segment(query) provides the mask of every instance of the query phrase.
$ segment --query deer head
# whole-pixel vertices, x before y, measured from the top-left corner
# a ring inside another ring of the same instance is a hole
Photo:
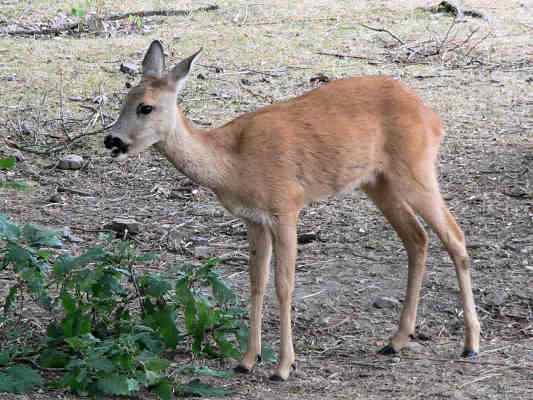
[[[182,61],[169,71],[165,73],[165,58],[163,48],[159,41],[153,41],[150,46],[142,62],[143,74],[141,82],[130,90],[127,95],[119,117],[112,129],[112,133],[106,137],[104,141],[105,147],[111,150],[111,155],[118,160],[125,160],[129,156],[137,154],[165,139],[166,135],[176,130],[177,123],[176,102],[176,97],[185,84],[192,66],[200,53],[201,49],[191,56]]]

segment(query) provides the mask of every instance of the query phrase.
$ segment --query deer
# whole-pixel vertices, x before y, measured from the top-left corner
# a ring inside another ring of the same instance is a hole
[[[439,189],[436,162],[444,133],[443,126],[437,113],[424,104],[416,93],[398,80],[387,76],[365,76],[334,80],[297,97],[246,113],[219,127],[204,129],[195,128],[181,111],[176,99],[185,84],[202,49],[166,70],[164,48],[159,40],[150,44],[142,62],[142,80],[127,93],[118,118],[103,142],[113,158],[121,161],[154,147],[182,173],[196,183],[213,191],[221,205],[245,222],[249,249],[249,277],[250,281],[249,334],[247,350],[235,368],[237,372],[250,373],[260,359],[264,294],[269,277],[271,258],[274,258],[275,289],[279,306],[280,345],[278,361],[270,378],[279,381],[287,380],[296,364],[292,333],[291,312],[297,250],[297,224],[301,210],[309,203],[358,188],[364,191],[393,227],[405,247],[408,263],[407,289],[396,332],[379,352],[383,354],[394,354],[407,346],[415,331],[417,308],[426,265],[429,237],[417,216],[421,217],[436,233],[454,264],[459,286],[464,318],[464,357],[476,358],[479,350],[480,330],[472,289],[469,258],[463,232],[447,207]]]

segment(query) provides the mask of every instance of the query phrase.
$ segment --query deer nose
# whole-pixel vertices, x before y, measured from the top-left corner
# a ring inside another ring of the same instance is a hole
[[[112,135],[107,135],[104,140],[104,144],[107,149],[111,149],[115,147],[119,148],[120,149],[127,147],[126,146],[121,139],[117,137],[113,137]]]

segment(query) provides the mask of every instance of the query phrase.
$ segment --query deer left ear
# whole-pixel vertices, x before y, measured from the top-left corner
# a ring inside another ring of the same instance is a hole
[[[198,58],[202,48],[200,48],[196,53],[178,63],[173,69],[169,71],[169,79],[173,82],[177,84],[177,90],[178,92],[182,89],[185,84],[191,70],[194,64]]]
[[[165,68],[165,59],[163,47],[160,41],[154,40],[151,44],[144,58],[142,63],[143,69],[143,76],[150,76],[154,77],[159,78],[161,77]]]

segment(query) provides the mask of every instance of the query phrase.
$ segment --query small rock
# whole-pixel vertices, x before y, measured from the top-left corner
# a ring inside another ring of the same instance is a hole
[[[408,349],[413,352],[416,353],[424,353],[425,351],[425,347],[419,343],[412,341],[411,340],[408,344]]]
[[[416,336],[417,339],[421,341],[427,341],[431,340],[431,336],[423,332],[419,332]]]
[[[372,304],[375,308],[381,308],[379,309],[390,308],[395,308],[400,305],[400,302],[396,299],[391,297],[387,297],[383,296],[384,297],[379,297],[374,300]]]
[[[73,243],[79,243],[83,241],[81,238],[75,235],[71,232],[70,228],[66,227],[63,230],[62,234],[63,238]]]
[[[31,134],[32,131],[31,130],[25,122],[22,122],[21,127],[20,125],[21,133],[25,135]]]
[[[125,81],[125,87],[129,89],[133,86],[132,85],[131,83],[127,81],[126,83]]]
[[[83,101],[83,98],[80,96],[70,96],[68,99],[71,101],[75,102],[79,102]]]
[[[83,162],[84,161],[82,157],[78,155],[70,154],[72,155],[67,155],[62,158],[59,162],[58,164],[58,168],[66,170],[77,170],[82,168]]]
[[[63,203],[64,199],[63,196],[58,193],[53,194],[48,200],[48,202],[53,203]]]
[[[242,78],[240,82],[242,82],[240,83],[246,86],[250,86],[251,84],[250,80],[246,79],[247,78]]]
[[[132,63],[122,63],[120,66],[120,72],[131,75],[136,75],[138,72],[138,66]]]
[[[92,99],[93,103],[98,104],[102,104],[100,105],[107,103],[108,97],[104,95],[98,95]]]
[[[310,78],[310,83],[316,83],[314,82],[322,83],[326,83],[330,81],[330,78],[324,74],[322,73],[318,73],[318,74]]]
[[[13,154],[12,154],[15,158],[17,162],[21,162],[25,161],[25,158],[23,154],[18,150],[14,150]]]
[[[214,69],[215,73],[220,73],[224,72],[223,68],[221,67],[216,66]]]
[[[485,302],[490,305],[497,306],[497,307],[501,306],[505,303],[508,296],[504,289],[496,289],[493,293],[488,293],[485,299]]]
[[[306,232],[298,235],[298,244],[306,244],[310,243],[319,239],[318,234],[317,232]]]
[[[202,73],[200,73],[197,75],[197,79],[202,80],[206,80],[205,74],[204,76]]]
[[[209,240],[209,238],[204,236],[196,235],[194,235],[190,237],[190,242],[191,240],[194,244],[203,245],[207,245]]]
[[[129,234],[134,235],[139,233],[141,227],[139,222],[131,218],[114,218],[111,223],[105,226],[105,228],[110,229],[122,235],[127,232]]]
[[[212,249],[210,247],[206,246],[196,246],[194,249],[194,256],[197,258],[208,258],[212,257],[214,253]]]

